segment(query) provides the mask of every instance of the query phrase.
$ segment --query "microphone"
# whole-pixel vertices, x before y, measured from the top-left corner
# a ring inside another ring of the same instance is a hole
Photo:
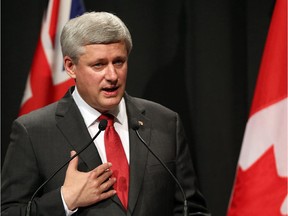
[[[182,193],[183,197],[183,214],[184,216],[188,216],[188,207],[187,202],[186,195],[180,183],[176,177],[169,169],[165,164],[152,150],[143,139],[140,135],[138,129],[139,131],[140,126],[143,126],[143,122],[141,121],[137,121],[136,119],[132,119],[131,124],[132,128],[135,132],[137,136],[140,140],[145,146],[149,151],[160,163],[170,175],[174,180],[178,186]]]
[[[99,129],[95,136],[93,137],[89,143],[82,148],[79,152],[74,155],[66,162],[57,170],[41,185],[38,188],[34,193],[31,198],[29,202],[28,203],[26,210],[26,216],[30,216],[31,208],[31,206],[32,202],[37,194],[52,178],[64,167],[72,160],[85,150],[95,140],[101,132],[105,130],[107,126],[107,121],[108,120],[104,119],[99,122],[98,130]]]

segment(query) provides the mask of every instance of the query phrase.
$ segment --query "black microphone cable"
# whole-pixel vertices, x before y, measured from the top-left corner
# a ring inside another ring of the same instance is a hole
[[[142,126],[143,124],[143,123],[135,119],[133,120],[132,121],[132,128],[135,132],[137,136],[140,140],[154,157],[157,159],[170,175],[174,180],[181,191],[183,196],[183,216],[188,216],[188,206],[187,202],[186,195],[180,183],[176,177],[169,169],[165,164],[152,150],[143,139],[140,135],[138,130],[141,124]]]
[[[85,150],[97,137],[101,132],[102,131],[106,129],[107,125],[107,120],[104,119],[99,122],[98,130],[99,129],[97,133],[96,134],[87,145],[82,148],[79,152],[74,155],[65,163],[57,170],[43,183],[42,183],[34,193],[31,198],[29,202],[28,203],[26,210],[26,216],[30,216],[31,208],[31,206],[32,202],[37,194],[50,180],[72,160]]]

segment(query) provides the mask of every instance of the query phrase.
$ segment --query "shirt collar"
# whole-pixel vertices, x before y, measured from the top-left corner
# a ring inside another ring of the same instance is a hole
[[[87,127],[91,126],[98,118],[101,114],[101,113],[86,103],[80,95],[78,91],[76,86],[75,85],[75,90],[73,91],[72,96],[82,115],[84,119],[84,121]],[[127,119],[125,100],[124,102],[124,97],[123,97],[120,102],[118,106],[114,109],[108,112],[111,114],[115,117],[115,121],[120,122],[118,123],[123,124],[125,120],[126,117]]]

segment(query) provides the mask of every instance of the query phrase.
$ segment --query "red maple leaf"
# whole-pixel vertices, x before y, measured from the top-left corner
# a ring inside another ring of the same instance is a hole
[[[234,192],[232,201],[229,209],[227,215],[232,216],[283,216],[280,211],[282,205],[287,194],[287,177],[281,177],[277,174],[276,165],[274,154],[274,150],[273,146],[267,150],[250,168],[245,171],[239,167],[237,171],[237,176],[234,188]]]

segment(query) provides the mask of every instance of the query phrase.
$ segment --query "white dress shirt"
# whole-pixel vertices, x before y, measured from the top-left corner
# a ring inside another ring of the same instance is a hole
[[[114,126],[120,137],[128,162],[130,157],[129,152],[129,144],[128,123],[126,109],[124,98],[122,98],[117,108],[108,112],[115,117],[115,121]],[[79,94],[76,87],[72,94],[73,98],[81,113],[90,134],[91,138],[98,132],[98,128],[99,122],[97,120],[101,113],[86,103]],[[104,141],[104,134],[105,133],[101,132],[94,142],[103,163],[107,162],[106,154],[105,150]]]

